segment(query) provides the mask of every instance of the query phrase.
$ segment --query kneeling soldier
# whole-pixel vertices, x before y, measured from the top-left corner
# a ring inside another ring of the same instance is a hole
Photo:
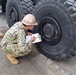
[[[6,50],[8,52],[7,57],[10,61],[10,62],[14,64],[18,64],[19,62],[20,61],[16,59],[17,57],[24,56],[30,53],[32,49],[31,50],[32,43],[35,39],[33,36],[30,41],[27,43],[25,42],[26,38],[27,33],[28,35],[27,30],[32,30],[37,24],[38,26],[37,20],[36,22],[35,16],[31,14],[27,14],[23,19],[23,20],[14,24],[5,34],[1,42],[1,45],[2,49]]]

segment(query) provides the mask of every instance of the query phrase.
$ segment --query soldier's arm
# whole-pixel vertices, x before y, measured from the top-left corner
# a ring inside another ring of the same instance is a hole
[[[29,41],[26,45],[25,39],[26,41],[25,37],[26,35],[24,31],[23,30],[19,30],[18,33],[18,47],[21,52],[27,52],[30,48],[31,50],[31,47],[32,43],[30,42]]]

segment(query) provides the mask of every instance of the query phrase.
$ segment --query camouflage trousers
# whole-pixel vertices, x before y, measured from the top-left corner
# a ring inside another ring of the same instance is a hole
[[[21,52],[18,47],[17,45],[7,45],[5,51],[8,51],[6,52],[10,53],[15,57],[19,57],[24,56],[30,53],[31,51],[31,49],[30,49],[26,51],[25,49],[25,52]]]

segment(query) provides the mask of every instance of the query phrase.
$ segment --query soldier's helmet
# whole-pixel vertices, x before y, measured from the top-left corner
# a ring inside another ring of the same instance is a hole
[[[38,24],[34,15],[30,14],[28,14],[23,18],[22,23],[26,25],[38,25]]]

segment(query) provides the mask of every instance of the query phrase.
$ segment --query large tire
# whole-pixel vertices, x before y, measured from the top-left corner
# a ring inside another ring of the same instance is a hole
[[[41,0],[36,6],[33,12],[33,13],[36,17],[39,24],[33,31],[34,32],[39,32],[41,34],[43,42],[42,40],[42,42],[37,44],[38,47],[40,52],[41,52],[45,55],[53,60],[61,61],[64,60],[69,59],[71,57],[76,55],[76,45],[75,47],[76,43],[76,3],[75,5],[76,1],[75,3],[74,0]]]
[[[35,6],[40,0],[32,0]]]
[[[29,13],[32,13],[30,12],[34,9],[33,2],[30,0],[8,0],[6,6],[6,13],[7,21],[10,28],[15,22],[20,21],[21,21],[24,16]]]

